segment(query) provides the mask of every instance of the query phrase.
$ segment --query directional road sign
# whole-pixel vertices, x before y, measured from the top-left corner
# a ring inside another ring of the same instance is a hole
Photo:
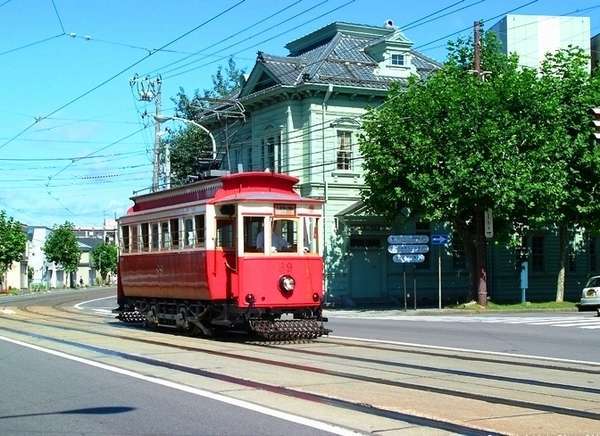
[[[449,240],[449,238],[447,234],[434,234],[432,235],[431,236],[431,244],[435,246],[444,246],[448,244]]]
[[[421,254],[429,252],[429,246],[421,244],[417,245],[407,244],[401,244],[397,245],[388,245],[388,252],[392,254]]]
[[[387,239],[389,244],[427,244],[429,241],[429,235],[389,235]]]
[[[393,261],[396,263],[419,263],[424,262],[425,258],[426,257],[422,254],[395,254],[393,257]]]

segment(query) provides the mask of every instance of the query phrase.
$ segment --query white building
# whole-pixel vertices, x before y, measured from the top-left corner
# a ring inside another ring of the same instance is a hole
[[[61,267],[47,260],[43,248],[46,240],[53,230],[44,226],[29,226],[27,229],[29,249],[28,250],[28,266],[33,269],[33,275],[30,285],[42,285],[50,288],[63,287],[67,286],[68,276]]]
[[[489,29],[496,33],[505,53],[516,53],[519,57],[519,64],[537,69],[548,52],[553,52],[559,49],[566,48],[570,45],[580,47],[590,56],[590,18],[579,16],[554,16],[520,15],[508,14]]]

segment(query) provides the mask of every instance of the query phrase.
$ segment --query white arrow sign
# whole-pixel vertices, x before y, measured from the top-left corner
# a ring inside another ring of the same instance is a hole
[[[398,263],[419,263],[424,262],[425,258],[426,257],[422,254],[395,254],[393,257],[393,262]]]
[[[387,239],[389,244],[427,244],[429,241],[429,235],[389,235]]]
[[[429,245],[419,245],[402,244],[398,245],[388,245],[388,252],[392,254],[421,254],[429,252]]]

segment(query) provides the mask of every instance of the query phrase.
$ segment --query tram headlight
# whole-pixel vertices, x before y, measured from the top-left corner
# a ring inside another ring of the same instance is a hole
[[[286,275],[282,275],[279,281],[279,283],[280,289],[285,293],[290,293],[294,291],[295,287],[295,280],[292,276]]]

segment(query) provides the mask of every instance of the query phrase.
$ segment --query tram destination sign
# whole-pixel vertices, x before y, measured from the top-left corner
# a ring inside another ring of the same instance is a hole
[[[387,239],[388,244],[396,245],[397,244],[429,244],[429,235],[389,235]]]
[[[388,252],[392,254],[423,254],[429,252],[429,246],[422,244],[401,244],[397,245],[388,245]]]
[[[394,261],[392,262],[405,264],[406,263],[421,263],[425,261],[425,256],[422,254],[395,254],[392,259]]]

